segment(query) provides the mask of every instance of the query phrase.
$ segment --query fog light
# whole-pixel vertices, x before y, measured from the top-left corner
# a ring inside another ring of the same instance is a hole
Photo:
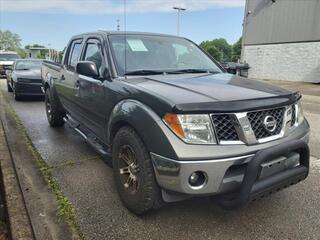
[[[189,184],[193,187],[197,187],[201,186],[205,183],[206,179],[205,173],[201,171],[195,171],[197,172],[193,172],[189,177]]]
[[[196,184],[196,182],[197,182],[199,178],[199,174],[196,172],[195,172],[191,174],[189,178],[189,183],[192,185]]]

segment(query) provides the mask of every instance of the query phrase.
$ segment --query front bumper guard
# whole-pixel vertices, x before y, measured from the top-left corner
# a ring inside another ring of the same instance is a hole
[[[234,193],[224,195],[219,197],[218,201],[221,206],[226,209],[235,209],[243,206],[251,201],[269,194],[296,183],[303,180],[308,176],[309,170],[309,148],[305,141],[299,140],[296,140],[288,142],[264,150],[258,151],[253,158],[248,164],[243,181],[238,191]],[[300,154],[300,164],[295,167],[273,175],[261,180],[258,179],[260,174],[261,164],[271,159],[274,159],[294,152]]]

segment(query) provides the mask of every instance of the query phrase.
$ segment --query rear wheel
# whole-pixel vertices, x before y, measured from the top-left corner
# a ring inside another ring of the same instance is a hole
[[[51,127],[60,127],[64,125],[64,122],[63,117],[65,116],[64,112],[60,109],[57,101],[54,97],[49,88],[47,88],[45,94],[45,105],[47,118],[49,123]]]
[[[160,208],[163,202],[160,189],[156,182],[153,167],[149,153],[141,139],[133,129],[129,127],[122,127],[117,133],[113,142],[112,152],[114,177],[118,192],[123,203],[127,208],[136,214],[142,214],[154,209]]]

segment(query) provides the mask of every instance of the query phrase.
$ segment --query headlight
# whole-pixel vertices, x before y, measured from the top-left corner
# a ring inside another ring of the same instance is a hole
[[[209,115],[179,115],[169,113],[164,116],[163,120],[172,131],[179,137],[184,141],[188,143],[199,144],[216,144],[216,139],[215,141],[214,133]]]
[[[304,116],[302,108],[301,101],[299,101],[296,105],[296,109],[297,115],[296,113],[297,119],[297,123],[298,125],[302,123],[303,122],[305,117]]]

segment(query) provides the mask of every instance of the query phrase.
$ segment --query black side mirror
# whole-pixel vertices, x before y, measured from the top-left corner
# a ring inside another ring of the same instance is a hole
[[[95,63],[91,61],[81,61],[77,63],[76,68],[76,72],[79,74],[94,78],[99,78],[99,73]]]

